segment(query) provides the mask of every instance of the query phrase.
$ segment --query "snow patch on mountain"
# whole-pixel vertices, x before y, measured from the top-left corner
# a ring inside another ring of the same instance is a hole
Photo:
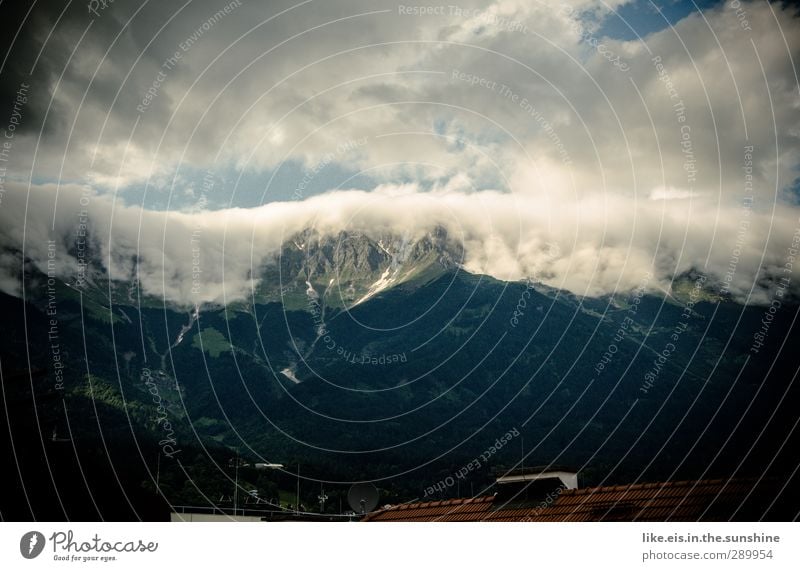
[[[301,382],[295,375],[294,371],[290,368],[286,367],[279,372],[285,376],[285,377],[291,381],[296,384],[300,384]]]
[[[380,278],[369,287],[368,292],[352,305],[357,305],[369,299],[378,293],[389,288],[390,287],[395,284],[399,267],[396,267],[392,272],[392,268],[387,268],[383,273]]]

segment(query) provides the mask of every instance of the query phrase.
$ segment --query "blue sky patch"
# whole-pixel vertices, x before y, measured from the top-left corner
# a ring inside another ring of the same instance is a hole
[[[638,0],[622,7],[605,19],[599,31],[599,35],[621,40],[637,40],[637,35],[643,37],[651,33],[659,31],[673,25],[693,12],[697,12],[698,8],[704,11],[709,8],[721,4],[721,0],[696,0],[696,2],[676,1],[668,0],[664,1]]]

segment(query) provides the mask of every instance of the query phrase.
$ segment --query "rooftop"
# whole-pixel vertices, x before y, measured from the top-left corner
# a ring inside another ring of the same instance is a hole
[[[754,517],[750,512],[755,482],[748,479],[722,480],[710,480],[663,482],[575,489],[561,489],[536,502],[528,502],[523,506],[512,504],[493,495],[480,497],[405,504],[388,507],[368,514],[363,521],[520,521],[553,522],[578,521],[725,521],[731,519],[750,519]]]

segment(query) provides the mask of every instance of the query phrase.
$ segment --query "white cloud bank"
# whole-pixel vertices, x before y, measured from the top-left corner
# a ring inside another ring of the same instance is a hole
[[[93,269],[109,273],[116,280],[133,280],[136,259],[142,291],[178,304],[233,301],[248,298],[265,264],[271,263],[281,244],[298,231],[313,227],[323,234],[349,230],[380,236],[387,232],[421,234],[442,225],[466,249],[465,269],[511,281],[533,276],[547,284],[589,296],[633,289],[647,272],[654,272],[653,288],[668,289],[673,276],[693,269],[722,280],[736,257],[729,291],[739,300],[766,302],[771,291],[763,279],[783,277],[789,249],[800,241],[800,222],[794,213],[760,214],[745,208],[724,212],[716,224],[709,224],[708,211],[716,206],[708,198],[633,203],[625,196],[585,197],[567,206],[562,202],[552,209],[534,196],[492,192],[418,192],[414,185],[381,187],[372,191],[340,191],[297,202],[272,203],[258,208],[192,213],[150,211],[114,203],[110,197],[94,195],[84,187],[66,186],[59,188],[55,227],[50,216],[26,220],[13,214],[24,209],[24,190],[13,186],[0,212],[0,239],[5,243],[25,234],[25,254],[43,273],[47,271],[48,240],[54,240],[58,276],[75,279],[79,264],[76,231],[85,204],[95,256],[89,260]],[[53,212],[55,187],[33,187],[28,206],[38,212]],[[0,257],[0,290],[18,294],[12,279],[20,263],[11,257]],[[199,292],[192,292],[195,270],[201,269]]]

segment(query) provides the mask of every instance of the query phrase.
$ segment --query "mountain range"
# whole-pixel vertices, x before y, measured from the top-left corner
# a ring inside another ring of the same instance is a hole
[[[7,335],[2,351],[4,399],[14,421],[6,447],[26,445],[28,470],[42,473],[49,448],[73,448],[62,462],[79,475],[71,456],[90,457],[102,447],[127,470],[137,489],[156,494],[151,481],[157,468],[164,497],[172,503],[210,502],[221,486],[206,458],[236,453],[255,461],[304,465],[303,477],[343,486],[350,481],[375,480],[389,498],[409,499],[485,451],[500,436],[516,429],[521,436],[493,454],[463,485],[484,486],[496,471],[518,465],[565,463],[579,467],[587,483],[602,483],[778,472],[790,467],[797,403],[796,305],[789,300],[770,323],[767,344],[753,352],[754,335],[763,332],[764,306],[744,306],[719,293],[718,287],[697,271],[678,277],[670,292],[659,292],[644,276],[640,289],[592,298],[549,287],[537,281],[506,282],[465,271],[463,249],[442,228],[421,236],[370,236],[349,232],[326,236],[310,229],[291,237],[259,273],[250,298],[225,305],[179,306],[142,292],[135,282],[109,281],[96,263],[81,288],[26,266],[24,298],[0,294]]]

